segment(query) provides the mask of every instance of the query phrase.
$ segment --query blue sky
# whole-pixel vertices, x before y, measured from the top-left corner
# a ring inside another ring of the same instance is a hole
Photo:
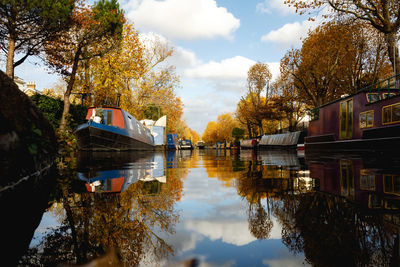
[[[215,121],[220,114],[235,111],[237,102],[246,91],[246,78],[249,67],[257,62],[267,63],[275,79],[279,72],[279,61],[288,49],[300,47],[302,37],[306,36],[308,29],[315,27],[318,22],[310,22],[306,16],[300,16],[296,14],[294,9],[283,4],[284,0],[142,0],[120,0],[120,4],[129,20],[133,22],[140,33],[145,35],[150,33],[158,35],[176,49],[173,57],[169,59],[170,63],[178,66],[176,70],[181,79],[181,88],[176,89],[176,94],[182,98],[184,105],[184,118],[189,126],[201,134],[209,121]],[[45,68],[33,64],[36,60],[32,58],[21,66],[16,68],[15,73],[26,81],[35,81],[39,90],[50,87],[57,81],[58,76],[46,72]]]

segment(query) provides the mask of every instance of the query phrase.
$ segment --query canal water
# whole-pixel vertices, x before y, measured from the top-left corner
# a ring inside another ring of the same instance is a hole
[[[143,153],[82,153],[77,155],[74,167],[55,176],[33,195],[31,186],[20,199],[24,199],[22,206],[9,208],[10,216],[1,219],[9,222],[6,230],[14,241],[2,239],[4,255],[18,254],[17,266],[53,266],[59,264],[72,264],[99,263],[104,260],[112,261],[114,266],[175,266],[191,260],[197,266],[399,266],[400,192],[400,161],[391,155],[336,155],[306,154],[295,151],[271,150],[267,151],[195,149],[178,151]],[[7,203],[16,202],[9,195]],[[10,246],[11,242],[21,246]],[[25,226],[16,226],[18,222]]]

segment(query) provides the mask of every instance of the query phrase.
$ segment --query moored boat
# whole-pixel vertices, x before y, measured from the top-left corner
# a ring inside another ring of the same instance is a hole
[[[257,148],[258,142],[258,140],[254,138],[252,139],[246,139],[240,140],[240,148],[248,149],[252,149]]]
[[[203,149],[205,148],[205,144],[204,141],[200,141],[202,140],[198,141],[196,146],[198,147],[196,148]]]
[[[131,115],[123,109],[116,107],[89,107],[86,118],[87,122],[78,126],[75,132],[80,150],[91,150],[96,151],[113,150],[117,151],[128,150],[154,150],[154,138],[151,133],[151,131],[139,122]]]
[[[366,150],[370,151],[385,150],[391,150],[397,148],[400,144],[400,90],[399,81],[400,75],[387,79],[361,90],[354,94],[342,96],[341,98],[316,108],[312,112],[312,118],[309,124],[308,135],[305,139],[305,151],[314,150]]]
[[[171,150],[179,149],[179,142],[178,135],[176,134],[167,134],[167,147],[170,151]]]
[[[189,150],[193,149],[193,144],[192,146],[191,140],[181,140],[180,143],[180,149],[191,149]]]

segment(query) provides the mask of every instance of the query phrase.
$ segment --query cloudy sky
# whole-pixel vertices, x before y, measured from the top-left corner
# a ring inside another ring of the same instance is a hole
[[[234,112],[237,103],[246,90],[246,78],[249,67],[257,62],[267,63],[275,78],[279,73],[279,61],[288,49],[301,46],[301,37],[305,37],[308,29],[315,27],[316,23],[308,21],[306,16],[300,16],[296,14],[294,9],[283,4],[284,0],[134,0],[120,0],[120,4],[129,20],[133,22],[141,34],[156,34],[167,40],[169,44],[175,47],[175,55],[170,59],[170,63],[177,66],[177,73],[181,79],[181,87],[175,92],[182,98],[184,105],[184,116],[189,126],[201,134],[209,121],[215,121],[220,114],[228,112]],[[35,80],[38,90],[50,87],[57,80],[57,76],[48,74],[41,66],[34,66],[31,61],[16,69],[16,75],[27,81]]]

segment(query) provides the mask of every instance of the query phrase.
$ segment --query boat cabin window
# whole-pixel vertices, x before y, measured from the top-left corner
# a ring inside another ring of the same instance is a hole
[[[342,139],[348,139],[352,138],[353,128],[353,99],[349,99],[340,103],[340,116],[339,121],[340,125],[339,130],[339,138]]]
[[[396,104],[385,106],[382,109],[382,120],[383,124],[389,124],[393,123],[400,122],[400,103],[396,103]]]
[[[104,110],[103,117],[103,123],[110,126],[112,125],[112,110]]]
[[[375,175],[369,170],[365,169],[361,169],[363,170],[360,170],[360,189],[363,190],[375,191]]]
[[[368,111],[367,111],[360,113],[359,118],[359,122],[360,128],[364,128],[371,127],[374,125],[374,111],[372,110]]]
[[[311,121],[316,120],[320,119],[319,118],[319,108],[315,108],[311,110],[309,115],[311,119]]]
[[[128,120],[128,124],[127,122],[128,126],[128,128],[132,130],[133,130],[133,122],[131,117],[129,116],[127,116]]]
[[[377,93],[368,93],[366,94],[367,98],[367,101],[370,103],[372,103],[380,100],[380,95]]]
[[[383,93],[382,96],[383,99],[387,99],[392,97],[397,95],[395,94],[397,93]]]
[[[385,175],[387,174],[383,175],[384,188],[384,192],[387,193],[393,194],[400,195],[400,176],[398,175]]]

